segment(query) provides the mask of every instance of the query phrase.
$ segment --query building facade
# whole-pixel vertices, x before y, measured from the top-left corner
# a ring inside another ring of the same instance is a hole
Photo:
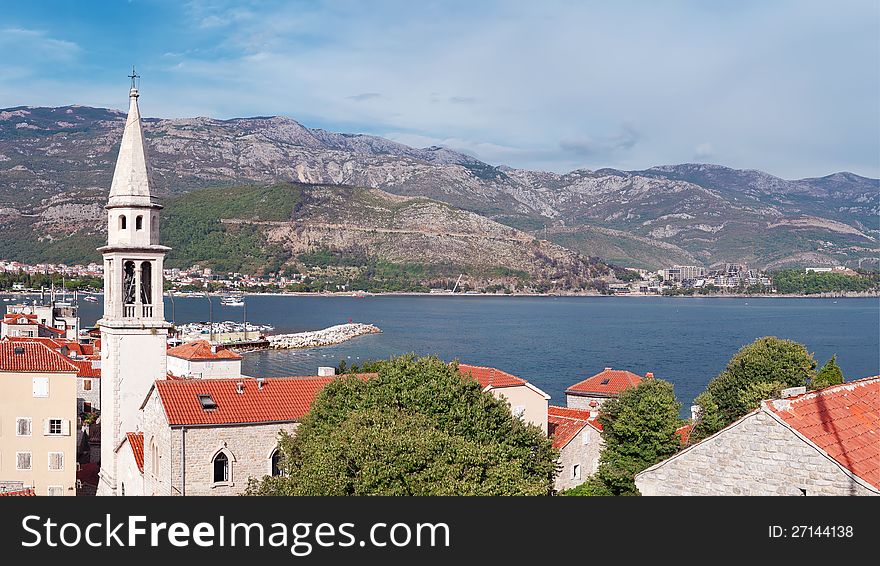
[[[560,454],[558,461],[559,471],[555,481],[555,488],[557,492],[573,488],[585,482],[587,478],[596,471],[603,443],[601,434],[602,428],[597,420],[598,411],[587,411],[562,407],[550,406],[548,418],[549,433],[553,441],[553,447],[559,450]]]
[[[459,364],[458,368],[462,374],[469,375],[479,382],[485,391],[490,393],[497,398],[506,400],[510,405],[513,415],[539,427],[546,435],[548,431],[548,412],[550,396],[525,380],[498,369],[488,367]]]
[[[215,378],[224,379],[241,377],[241,370],[242,356],[228,349],[214,345],[205,340],[198,340],[170,348],[167,352],[167,370],[169,374],[178,377],[187,377],[208,379]]]
[[[2,387],[0,398],[0,491],[18,488],[32,488],[36,495],[72,496],[76,494],[76,434],[77,420],[75,398],[77,369],[58,353],[39,343],[27,342],[0,341],[0,383]]]
[[[719,432],[636,475],[636,484],[643,495],[880,495],[880,376],[829,387],[790,398],[764,401],[760,407]]]

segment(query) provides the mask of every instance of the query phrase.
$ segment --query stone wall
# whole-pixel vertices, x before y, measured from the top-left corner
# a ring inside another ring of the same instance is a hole
[[[599,397],[585,396],[566,394],[566,406],[570,408],[587,410],[591,410],[590,402],[595,401],[598,403],[597,407],[609,399],[605,397]]]
[[[100,378],[77,377],[77,414],[83,413],[84,407],[84,403],[90,403],[93,410],[100,410]],[[84,388],[84,381],[90,382],[92,388],[88,390]]]
[[[877,495],[851,478],[839,465],[761,409],[741,420],[726,429],[664,462],[637,475],[636,484],[643,495]]]
[[[284,430],[291,434],[295,433],[298,423],[281,423],[187,428],[185,433],[179,428],[172,429],[168,425],[158,393],[154,389],[144,408],[144,495],[182,495],[181,482],[181,462],[184,457],[186,462],[185,477],[186,484],[185,495],[236,495],[243,492],[250,477],[260,478],[271,472],[271,455],[276,446],[279,431]],[[213,480],[213,459],[220,450],[225,451],[230,463],[230,481],[217,484]],[[154,475],[151,442],[155,442],[159,456],[158,472]],[[185,434],[185,456],[182,450],[182,442]]]
[[[601,434],[591,426],[587,425],[565,446],[560,451],[560,456],[558,461],[561,467],[555,483],[555,490],[560,491],[575,487],[583,483],[591,475],[595,472],[602,446]],[[580,474],[578,478],[572,478],[572,470],[575,465],[580,465]]]

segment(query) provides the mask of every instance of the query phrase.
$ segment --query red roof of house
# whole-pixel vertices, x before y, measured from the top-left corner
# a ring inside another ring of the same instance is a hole
[[[15,342],[38,342],[43,344],[54,350],[60,350],[66,346],[69,353],[77,356],[84,357],[94,355],[94,347],[90,344],[80,344],[77,340],[59,337],[58,338],[50,337],[28,337],[10,336],[3,339]]]
[[[4,316],[3,323],[10,324],[38,324],[37,318],[37,314],[15,313],[6,313]]]
[[[880,375],[812,391],[795,397],[765,402],[764,406],[777,415],[791,427],[823,450],[832,458],[858,476],[874,486],[880,488]]]
[[[13,342],[0,340],[0,371],[9,372],[70,372],[77,373],[79,369],[66,358],[57,352],[38,342]]]
[[[623,370],[615,370],[611,368],[605,368],[603,371],[595,375],[573,385],[565,391],[566,394],[599,396],[600,397],[616,397],[627,388],[637,386],[643,378],[640,376],[631,372]]]
[[[167,355],[192,361],[213,360],[241,360],[242,356],[225,348],[219,347],[212,351],[212,346],[207,340],[198,340],[167,349]]]
[[[484,388],[491,386],[497,388],[525,385],[527,382],[520,378],[498,369],[487,367],[463,364],[459,364],[458,369],[463,374],[470,374]]]
[[[143,432],[128,432],[126,435],[137,466],[140,472],[143,473],[144,469],[144,436]]]
[[[93,367],[92,360],[88,359],[80,360],[69,359],[69,361],[78,368],[78,377],[89,378],[101,378],[101,371],[100,367]]]
[[[336,377],[316,377],[288,377],[264,378],[262,390],[256,378],[226,379],[185,379],[156,381],[155,385],[163,405],[169,425],[199,425],[249,423],[292,422],[301,419],[308,411],[317,394]],[[198,395],[209,395],[216,405],[215,409],[203,409]],[[243,383],[243,392],[238,394],[237,383]]]
[[[601,432],[602,428],[597,419],[590,417],[590,411],[554,406],[548,406],[548,434],[553,438],[553,448],[560,449],[567,445],[584,427],[588,425]]]
[[[26,488],[22,489],[9,491],[0,491],[0,496],[36,496],[35,492],[33,488]]]

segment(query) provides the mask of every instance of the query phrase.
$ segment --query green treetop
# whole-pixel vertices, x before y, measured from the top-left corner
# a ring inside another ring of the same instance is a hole
[[[812,389],[817,389],[834,385],[844,383],[845,379],[840,368],[836,362],[836,353],[823,365],[810,385]]]

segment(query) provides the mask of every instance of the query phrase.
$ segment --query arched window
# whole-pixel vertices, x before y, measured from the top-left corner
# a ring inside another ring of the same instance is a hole
[[[119,225],[120,229],[124,230],[127,228],[126,221],[126,216],[124,215],[120,215],[119,218]]]
[[[151,262],[145,261],[141,263],[141,303],[147,305],[152,304],[152,266]]]
[[[143,216],[139,214],[136,218],[136,230],[138,230],[138,231],[143,229]]]
[[[282,475],[282,471],[280,467],[281,461],[281,456],[280,451],[276,448],[273,452],[271,456],[271,476],[278,476]]]
[[[222,482],[227,482],[229,478],[229,460],[225,453],[220,452],[214,457],[213,466],[213,480],[215,483]]]
[[[151,471],[154,477],[158,477],[159,467],[159,461],[158,449],[154,439],[151,442]]]
[[[123,302],[125,304],[135,304],[135,263],[132,261],[125,261],[123,272],[123,295],[124,293]]]

